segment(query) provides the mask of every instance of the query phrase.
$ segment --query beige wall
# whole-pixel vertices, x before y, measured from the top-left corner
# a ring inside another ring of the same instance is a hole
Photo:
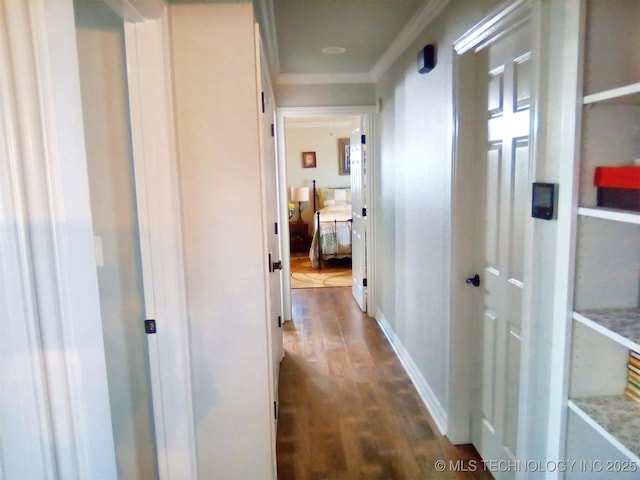
[[[222,4],[171,4],[171,38],[174,69],[178,152],[182,194],[182,208],[186,257],[195,422],[199,474],[201,478],[222,479],[240,478],[268,479],[272,473],[271,426],[274,408],[270,401],[269,354],[267,339],[267,262],[261,187],[262,183],[258,131],[258,100],[260,92],[257,82],[253,13],[251,3]]]
[[[104,265],[97,267],[111,407],[118,473],[120,478],[157,478],[157,471],[147,353],[147,343],[143,322],[145,318],[133,174],[124,55],[123,22],[103,2],[75,2],[75,8],[84,122],[94,234],[102,239]]]

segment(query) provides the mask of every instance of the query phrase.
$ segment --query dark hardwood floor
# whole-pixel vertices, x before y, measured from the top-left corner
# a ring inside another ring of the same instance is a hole
[[[374,320],[363,314],[353,300],[350,287],[342,288],[301,289],[292,291],[293,321],[284,324],[285,357],[281,366],[279,390],[279,413],[277,443],[278,479],[283,480],[303,480],[380,479],[391,480],[445,478],[494,478],[484,471],[476,451],[470,446],[454,446],[441,436],[391,347]],[[437,460],[445,461],[444,471],[439,471]]]

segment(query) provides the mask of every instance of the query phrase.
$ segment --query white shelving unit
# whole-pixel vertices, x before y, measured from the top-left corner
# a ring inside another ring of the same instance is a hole
[[[575,416],[569,424],[567,435],[567,456],[584,457],[601,451],[614,452],[619,458],[640,464],[640,405],[625,397],[628,351],[640,351],[640,212],[597,207],[597,191],[593,183],[595,168],[599,166],[633,165],[640,122],[640,0],[625,0],[617,2],[601,2],[594,0],[586,2],[584,93],[582,101],[582,145],[580,163],[579,205],[577,213],[575,290],[570,384],[568,406]]]
[[[636,102],[640,101],[640,83],[634,83],[634,84],[616,88],[588,95],[583,98],[583,104],[586,105],[608,102],[615,103],[621,103]]]
[[[640,213],[637,213],[621,210],[606,208],[601,208],[581,207],[577,210],[579,215],[585,217],[589,217],[634,224],[640,225]]]
[[[630,309],[599,309],[573,313],[573,318],[577,321],[631,350],[640,351],[640,309],[628,308]]]

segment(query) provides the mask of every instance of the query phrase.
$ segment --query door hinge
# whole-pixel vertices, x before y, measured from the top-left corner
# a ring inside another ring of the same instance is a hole
[[[265,113],[265,93],[263,92],[261,92],[261,97],[262,109],[262,113]]]
[[[366,207],[363,207],[362,210],[362,217],[366,217],[367,215],[367,211]]]
[[[278,316],[278,327],[281,328],[282,326],[282,317],[280,316]]]
[[[271,136],[274,137],[275,135],[275,129],[274,124],[271,124]]]
[[[365,145],[366,143],[366,135],[361,135],[361,144]]]
[[[274,401],[273,403],[274,409],[274,420],[277,420],[277,402]]]
[[[278,224],[276,221],[274,224],[275,235],[278,235],[279,233]]]
[[[362,281],[363,287],[367,287],[367,279],[365,278],[364,277]]]
[[[148,319],[144,321],[145,328],[145,332],[148,334],[154,334],[157,332],[156,327],[156,321],[153,319]]]
[[[272,259],[272,255],[270,252],[268,255],[268,269],[269,273],[273,273],[274,269],[273,268]]]

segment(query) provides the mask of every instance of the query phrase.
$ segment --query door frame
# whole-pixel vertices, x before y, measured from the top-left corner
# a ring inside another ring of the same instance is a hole
[[[284,219],[288,218],[287,203],[288,205],[287,178],[286,140],[285,126],[287,118],[331,116],[359,116],[362,129],[367,139],[367,163],[366,176],[367,188],[365,197],[367,206],[366,258],[367,266],[367,314],[373,317],[375,310],[375,266],[374,262],[375,242],[375,215],[373,204],[376,175],[375,168],[375,160],[377,140],[375,118],[376,106],[337,106],[315,107],[284,107],[276,109],[277,151],[280,185],[279,193],[281,210],[280,217]],[[292,320],[290,251],[288,222],[283,222],[282,229],[281,245],[283,257],[283,313],[285,321]]]
[[[259,53],[256,59],[256,81],[260,88],[262,107],[259,124],[261,182],[263,191],[262,208],[265,221],[265,257],[270,260],[269,268],[265,270],[265,283],[267,287],[267,335],[269,346],[269,365],[270,401],[274,406],[275,415],[271,417],[272,455],[273,478],[277,477],[277,455],[276,448],[279,406],[280,406],[278,386],[279,385],[280,363],[284,357],[284,351],[282,325],[283,311],[283,270],[273,268],[273,261],[282,261],[282,228],[275,228],[268,220],[275,220],[276,225],[282,224],[279,191],[280,182],[276,140],[273,136],[276,113],[275,101],[264,44],[261,38],[259,25],[255,23],[255,50]],[[275,210],[275,218],[270,218],[270,187],[267,182],[268,174],[273,167],[273,174],[276,205]],[[278,239],[274,243],[277,250],[272,252],[269,238],[274,235]],[[273,290],[274,284],[278,290],[276,300]],[[275,274],[278,280],[272,279]]]
[[[124,20],[124,28],[134,173],[146,318],[156,320],[157,333],[147,335],[155,437],[159,478],[198,478],[197,466],[193,392],[191,369],[186,279],[176,138],[171,63],[169,5],[163,0],[103,0]]]
[[[0,97],[3,107],[0,112],[0,313],[4,332],[0,339],[0,423],[5,441],[0,445],[0,476],[11,478],[112,478],[117,476],[105,358],[89,196],[73,6],[70,0],[66,2],[3,2],[0,6]]]
[[[476,268],[474,241],[476,237],[475,212],[474,206],[477,200],[475,170],[475,163],[478,153],[476,132],[477,114],[476,77],[477,65],[475,53],[512,31],[527,23],[533,24],[538,19],[531,0],[511,0],[501,5],[453,43],[454,119],[455,130],[453,140],[454,160],[450,289],[451,293],[450,368],[450,383],[447,436],[454,444],[471,442],[471,420],[474,398],[475,379],[480,374],[479,370],[469,368],[470,363],[480,368],[479,362],[470,360],[470,355],[476,360],[480,358],[479,345],[474,340],[478,332],[473,318],[475,290],[465,284],[464,279],[474,273]],[[528,426],[522,421],[527,408],[530,373],[536,368],[528,360],[531,356],[532,339],[529,334],[531,313],[531,265],[533,234],[531,222],[527,222],[525,241],[525,261],[523,303],[520,399],[519,432]],[[530,144],[530,172],[534,173],[537,136],[535,121],[537,109],[538,75],[538,64],[536,52],[532,51],[533,57]],[[521,439],[527,436],[519,435],[517,453],[518,458],[526,458],[526,448]],[[532,38],[532,50],[537,42]]]

